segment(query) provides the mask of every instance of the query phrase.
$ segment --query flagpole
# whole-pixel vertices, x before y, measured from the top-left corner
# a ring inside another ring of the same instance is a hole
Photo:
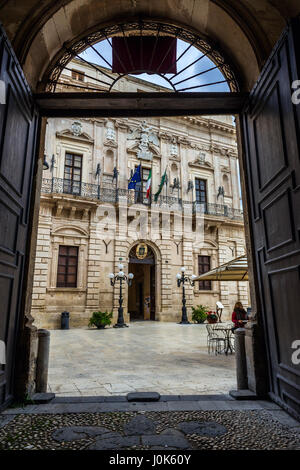
[[[166,189],[165,193],[166,191],[166,197],[165,195],[166,199],[166,204],[167,202],[167,198],[168,196],[167,191],[168,177],[167,171],[168,167],[168,164],[165,171],[166,171],[166,176],[165,183]]]

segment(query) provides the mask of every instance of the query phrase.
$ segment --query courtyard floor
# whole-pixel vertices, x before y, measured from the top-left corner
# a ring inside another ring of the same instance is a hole
[[[104,330],[88,329],[51,330],[49,378],[48,376],[49,390],[59,396],[103,396],[122,395],[136,391],[154,391],[166,395],[223,394],[236,387],[235,355],[209,355],[207,351],[207,334],[205,325],[180,325],[173,323],[151,322],[132,322],[129,328],[118,329],[108,328]]]

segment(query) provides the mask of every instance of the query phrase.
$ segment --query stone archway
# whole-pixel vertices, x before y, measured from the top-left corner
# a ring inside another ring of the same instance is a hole
[[[128,1],[114,2],[103,0],[99,9],[99,2],[94,0],[60,0],[54,3],[49,0],[42,2],[30,0],[17,11],[13,0],[8,0],[0,5],[0,17],[23,67],[27,79],[34,90],[51,62],[60,54],[63,47],[77,42],[88,32],[94,32],[106,25],[114,24],[120,20],[138,18],[151,18],[162,19],[171,24],[183,25],[211,38],[222,46],[220,47],[231,56],[238,69],[242,71],[245,81],[245,89],[250,89],[256,81],[259,71],[289,18],[297,15],[300,10],[298,2],[292,0],[278,1],[261,0],[260,2],[235,2],[231,0],[187,0],[183,3],[176,0],[166,2],[159,0],[141,0],[137,2]]]
[[[195,8],[195,2],[187,0],[184,6],[178,1],[165,3],[160,0],[135,2],[116,2],[103,1],[103,8],[97,8],[98,2],[87,0],[60,1],[50,8],[50,3],[45,2],[37,9],[37,3],[33,0],[17,14],[13,11],[14,1],[8,1],[1,4],[0,15],[13,43],[27,78],[33,90],[37,90],[39,84],[43,87],[42,79],[47,68],[59,55],[64,45],[75,43],[85,35],[87,31],[96,31],[101,26],[115,23],[117,18],[132,18],[136,15],[143,17],[160,17],[173,24],[185,25],[220,42],[223,50],[228,52],[244,80],[243,89],[250,90],[257,78],[262,66],[285,24],[287,19],[298,14],[300,9],[298,2],[288,1],[281,2],[264,0],[251,6],[249,1],[240,5],[232,1],[206,0],[199,2],[199,9]],[[22,318],[24,329],[28,327],[26,318]],[[27,358],[29,341],[27,336],[23,342],[27,342]],[[35,197],[31,196],[31,208],[34,204]],[[29,272],[26,279],[31,281]],[[248,236],[251,233],[248,226]],[[24,89],[29,90],[25,84]]]

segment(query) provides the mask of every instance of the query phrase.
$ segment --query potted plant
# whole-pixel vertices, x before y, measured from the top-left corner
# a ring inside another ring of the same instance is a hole
[[[94,311],[89,321],[89,327],[96,326],[97,329],[104,329],[106,325],[110,325],[113,314],[113,312],[108,313],[107,311],[103,312],[99,311]]]
[[[198,305],[197,307],[192,307],[192,321],[199,324],[204,323],[207,317],[207,314],[208,308],[202,305]]]
[[[211,323],[216,323],[218,320],[218,316],[217,318],[216,312],[212,311],[209,311],[207,314],[207,319],[208,323],[213,324]]]

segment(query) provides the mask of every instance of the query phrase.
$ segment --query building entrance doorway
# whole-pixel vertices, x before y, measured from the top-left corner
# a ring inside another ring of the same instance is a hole
[[[155,290],[156,286],[155,263],[155,258],[154,253],[150,246],[143,243],[139,243],[132,248],[129,255],[129,271],[133,273],[134,277],[132,285],[128,292],[128,310],[130,318],[130,321],[155,320]]]

